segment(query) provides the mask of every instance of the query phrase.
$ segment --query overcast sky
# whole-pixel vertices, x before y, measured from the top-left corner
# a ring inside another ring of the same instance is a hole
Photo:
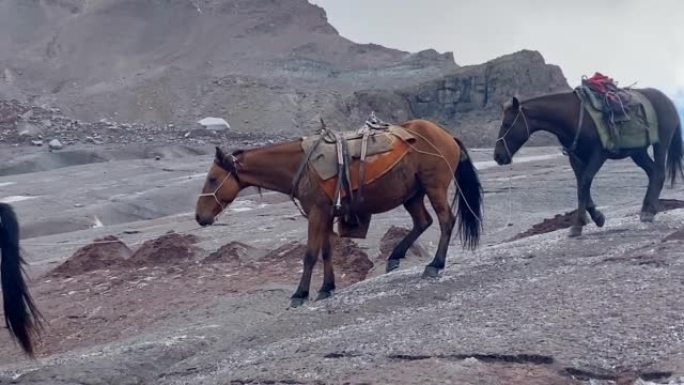
[[[478,64],[521,49],[532,49],[541,52],[547,62],[560,65],[570,85],[577,86],[582,75],[590,75],[597,71],[611,76],[624,86],[637,82],[637,86],[651,86],[663,89],[684,107],[684,0],[405,0],[309,0],[326,9],[330,23],[344,36],[358,43],[374,43],[413,52],[431,47],[441,52],[452,51],[458,65]]]

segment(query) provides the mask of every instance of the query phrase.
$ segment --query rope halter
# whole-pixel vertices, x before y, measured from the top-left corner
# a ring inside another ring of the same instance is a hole
[[[506,137],[515,126],[519,118],[522,116],[522,120],[524,121],[527,132],[527,141],[531,136],[531,132],[529,124],[521,104],[518,109],[518,111],[514,119],[506,131],[502,136],[497,139],[496,144],[500,141],[502,142],[508,156],[512,159],[513,155],[509,149],[506,139]]]
[[[231,177],[232,177],[232,173],[228,173],[223,179],[216,189],[213,192],[209,193],[202,193],[197,196],[200,197],[213,197],[214,199],[218,204],[220,206],[223,211],[229,203],[223,204],[221,201],[218,197],[217,194],[222,187],[225,182]]]
[[[202,193],[198,195],[199,198],[206,197],[212,197],[218,204],[223,211],[230,202],[223,204],[219,198],[218,198],[217,194],[228,179],[234,176],[237,181],[237,170],[235,169],[233,170],[226,170],[227,174],[213,192],[209,193]],[[238,161],[234,155],[230,155],[232,159],[232,163],[234,164]]]

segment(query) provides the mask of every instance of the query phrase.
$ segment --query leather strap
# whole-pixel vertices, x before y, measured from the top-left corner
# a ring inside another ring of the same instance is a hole
[[[301,180],[304,171],[309,163],[311,156],[316,149],[319,145],[324,139],[324,132],[322,132],[320,136],[309,148],[306,152],[302,161],[299,166],[294,178],[290,195],[291,199],[302,215],[306,218],[308,217],[304,211],[297,203],[295,200],[295,197],[298,191],[298,186]]]
[[[360,158],[359,171],[359,175],[358,188],[357,193],[355,199],[355,207],[357,208],[363,201],[363,194],[365,175],[365,161],[367,154],[368,142],[370,134],[370,130],[366,129],[364,133],[362,138]]]
[[[574,139],[571,146],[566,151],[569,155],[575,152],[577,147],[581,132],[583,124],[585,111],[585,104],[583,99],[578,95],[577,95],[580,101],[579,115],[577,127]]]

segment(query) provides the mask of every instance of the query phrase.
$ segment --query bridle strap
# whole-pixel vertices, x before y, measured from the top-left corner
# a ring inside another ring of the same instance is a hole
[[[299,211],[301,215],[307,218],[307,216],[304,210],[297,202],[295,198],[298,192],[299,184],[308,165],[311,157],[313,153],[317,148],[324,138],[328,133],[327,129],[324,126],[321,130],[321,134],[307,150],[304,155],[303,159],[298,168],[293,179],[290,195],[290,198]]]
[[[521,105],[518,109],[518,111],[513,121],[505,133],[501,137],[497,139],[497,143],[501,141],[509,157],[513,156],[509,149],[506,141],[506,137],[515,126],[519,118],[522,116],[522,120],[524,121],[527,132],[527,141],[531,136],[531,130],[528,121]]]
[[[223,204],[218,197],[217,194],[226,181],[232,176],[233,176],[233,173],[229,172],[223,179],[216,189],[211,193],[202,193],[197,196],[202,197],[213,197],[216,202],[218,203],[222,210],[224,210],[227,205],[228,204]],[[237,176],[236,179],[237,181]]]

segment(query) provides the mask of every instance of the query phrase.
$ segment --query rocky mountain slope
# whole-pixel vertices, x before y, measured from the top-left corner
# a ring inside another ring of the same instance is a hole
[[[499,125],[502,104],[512,96],[531,97],[546,93],[565,91],[570,89],[559,67],[547,64],[540,53],[526,50],[498,58],[481,65],[462,67],[439,78],[407,87],[390,90],[367,90],[356,92],[339,107],[340,118],[347,115],[351,121],[360,121],[372,111],[392,121],[400,121],[413,117],[419,117],[433,120],[455,130],[467,143],[490,144],[495,140]]]
[[[0,98],[46,107],[59,107],[67,116],[86,121],[112,121],[174,126],[184,131],[198,119],[209,115],[225,117],[234,129],[243,132],[300,134],[310,132],[318,125],[318,116],[328,117],[332,126],[342,127],[361,124],[371,106],[386,119],[417,117],[435,118],[450,126],[478,125],[495,116],[493,111],[501,96],[512,91],[529,94],[567,88],[560,69],[545,64],[540,54],[522,51],[480,66],[458,67],[451,53],[441,54],[433,50],[410,53],[371,44],[357,44],[342,37],[328,21],[324,10],[304,0],[277,1],[267,0],[60,0],[1,0],[0,5]]]

